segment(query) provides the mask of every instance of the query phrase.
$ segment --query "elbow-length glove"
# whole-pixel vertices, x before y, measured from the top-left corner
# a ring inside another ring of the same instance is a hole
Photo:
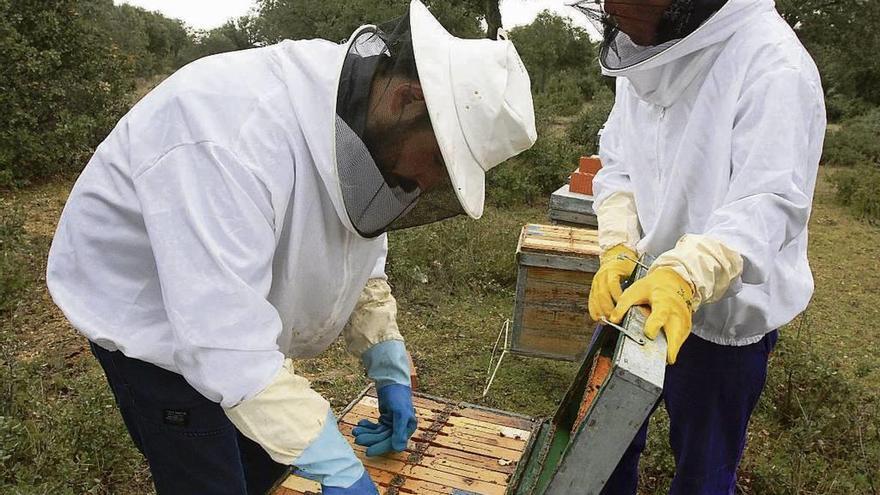
[[[353,430],[356,444],[367,447],[366,456],[377,456],[392,452],[401,452],[405,450],[408,440],[417,428],[417,421],[413,405],[408,357],[404,343],[399,340],[391,340],[376,344],[363,353],[362,358],[368,376],[374,380],[377,391],[380,415],[378,423],[362,419]]]
[[[634,248],[640,239],[640,227],[633,194],[625,191],[616,191],[606,196],[596,209],[599,226],[599,243],[603,251],[598,272],[594,275],[588,301],[588,310],[593,321],[599,321],[603,317],[609,317],[622,292],[621,283],[631,275],[635,268],[638,255]],[[609,170],[603,169],[606,175],[610,172],[613,178],[614,165]]]
[[[308,380],[294,373],[292,361],[286,358],[282,367],[269,384],[257,394],[224,411],[230,420],[242,434],[260,444],[275,462],[294,466],[296,474],[320,482],[325,494],[373,495],[377,492],[362,464],[338,429],[336,420],[327,401],[310,388]]]
[[[670,268],[658,268],[634,283],[622,294],[609,319],[618,324],[632,305],[650,305],[651,313],[645,324],[644,333],[649,339],[655,339],[662,327],[667,338],[667,361],[670,365],[675,363],[679,350],[691,332],[694,295],[692,285]]]
[[[378,492],[369,474],[363,467],[348,443],[338,430],[335,416],[329,412],[324,427],[316,440],[311,443],[294,462],[295,474],[321,482],[323,495],[378,495]]]

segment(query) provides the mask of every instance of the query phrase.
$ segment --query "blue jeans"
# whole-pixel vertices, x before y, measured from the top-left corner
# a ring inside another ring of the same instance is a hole
[[[91,343],[92,351],[103,368],[125,424],[135,445],[148,461],[157,493],[161,495],[191,494],[236,495],[265,494],[289,467],[274,462],[259,445],[240,434],[226,416],[220,405],[207,399],[189,385],[182,376],[142,361],[126,357],[120,352],[111,352]]]
[[[669,495],[731,495],[735,493],[736,471],[744,450],[748,423],[766,382],[768,358],[778,339],[778,331],[773,331],[755,344],[739,347],[717,345],[691,334],[680,351],[676,365],[667,366],[664,384],[663,400],[670,418],[670,441],[676,464],[676,469]],[[627,450],[602,492],[603,495],[633,495],[637,493],[639,457],[646,444],[648,422],[646,421]]]

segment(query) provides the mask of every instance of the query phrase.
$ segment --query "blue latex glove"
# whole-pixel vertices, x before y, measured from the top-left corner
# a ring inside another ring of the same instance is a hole
[[[349,444],[339,431],[336,419],[332,412],[328,412],[325,424],[318,436],[294,461],[294,473],[305,478],[311,479],[322,484],[323,493],[356,494],[372,494],[377,493],[374,486],[371,491],[365,491],[366,486],[372,486],[372,482]],[[341,491],[326,491],[328,488]]]
[[[405,450],[409,438],[417,430],[417,421],[412,401],[412,393],[408,360],[404,343],[396,340],[383,342],[375,345],[366,351],[362,357],[369,377],[373,378],[376,384],[380,416],[378,424],[368,420],[361,420],[352,432],[355,437],[355,443],[367,447],[366,456],[382,455],[392,451],[401,452]]]
[[[356,482],[352,485],[346,488],[322,485],[322,495],[378,495],[379,493],[368,472],[364,471],[363,476]]]

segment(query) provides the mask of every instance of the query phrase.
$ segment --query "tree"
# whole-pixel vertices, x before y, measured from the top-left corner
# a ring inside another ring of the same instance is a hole
[[[360,25],[370,23],[376,24],[396,18],[406,13],[409,5],[409,0],[258,0],[258,15],[254,22],[258,40],[264,43],[275,43],[283,39],[321,38],[339,42],[349,36]],[[425,2],[428,7],[445,27],[455,35],[467,37],[478,37],[484,35],[480,25],[481,15],[473,9],[473,2],[461,0],[436,0]]]
[[[0,172],[13,181],[42,177],[56,172],[78,170],[128,105],[128,93],[132,88],[130,66],[111,39],[84,15],[85,3],[75,0],[0,0],[0,99]]]
[[[585,76],[596,72],[593,66],[596,56],[596,50],[586,31],[580,27],[574,26],[570,20],[545,10],[539,14],[531,24],[515,28],[509,33],[531,77],[533,89],[538,92],[545,91],[551,81],[559,76],[560,72],[568,71]]]
[[[876,55],[880,50],[880,32],[877,28],[880,23],[880,3],[875,0],[779,0],[778,9],[816,59],[822,73],[826,91],[829,95],[844,94],[851,98],[859,98],[875,105],[880,104],[880,60]]]
[[[253,48],[261,44],[255,26],[255,18],[251,16],[244,16],[237,19],[228,21],[219,27],[206,32],[199,32],[195,34],[193,41],[180,52],[177,65],[181,66],[199,58],[220,53],[238,50]]]

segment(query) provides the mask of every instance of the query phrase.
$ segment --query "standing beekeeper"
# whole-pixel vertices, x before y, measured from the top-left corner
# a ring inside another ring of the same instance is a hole
[[[356,427],[357,442],[368,447],[367,456],[403,450],[416,427],[406,351],[396,323],[396,306],[384,273],[388,230],[427,223],[464,212],[479,219],[484,207],[484,172],[531,146],[536,138],[529,77],[509,40],[462,40],[449,35],[421,3],[414,0],[406,16],[381,26],[361,26],[344,45],[321,40],[287,41],[273,46],[204,58],[179,70],[137,104],[102,143],[77,182],[66,205],[49,256],[47,280],[53,298],[76,329],[85,335],[105,372],[130,435],[149,462],[158,494],[263,494],[289,466],[321,483],[324,495],[378,493],[369,476],[338,429],[330,405],[297,373],[290,358],[307,358],[323,352],[341,333],[377,386],[381,421]]]
[[[807,227],[826,123],[822,89],[817,69],[793,32],[776,11],[772,0],[610,0],[576,4],[601,26],[604,36],[599,57],[604,74],[617,77],[616,100],[601,138],[600,152],[604,167],[596,177],[594,189],[603,259],[593,284],[588,307],[593,318],[620,322],[629,306],[645,303],[653,308],[644,332],[653,339],[662,327],[669,347],[663,399],[670,418],[670,442],[677,465],[670,494],[734,494],[737,468],[744,449],[748,421],[765,383],[768,356],[777,340],[777,330],[806,308],[814,287],[807,256]],[[639,456],[645,445],[647,423],[636,436],[603,493],[636,494]],[[657,257],[647,276],[622,292],[620,282],[634,271],[636,257],[645,253]]]

